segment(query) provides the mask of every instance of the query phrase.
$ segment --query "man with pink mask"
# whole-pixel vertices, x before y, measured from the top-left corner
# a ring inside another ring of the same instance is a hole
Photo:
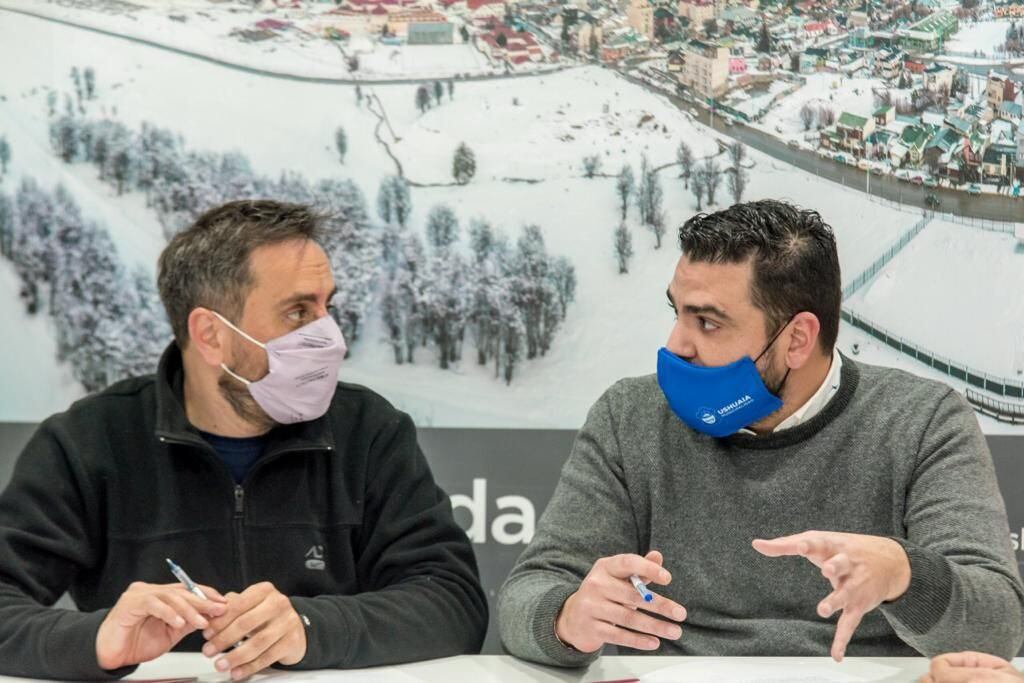
[[[115,679],[170,650],[202,650],[219,670],[239,680],[271,665],[308,669],[364,667],[480,651],[487,622],[487,608],[470,543],[454,520],[448,497],[434,482],[409,417],[366,388],[337,381],[347,345],[329,310],[336,291],[328,257],[319,245],[323,219],[304,206],[267,201],[239,201],[213,209],[172,239],[160,257],[158,285],[175,337],[161,359],[155,375],[125,380],[45,421],[27,445],[0,500],[0,674],[67,679]],[[168,572],[168,557],[185,568],[198,585],[190,590]],[[67,590],[80,611],[48,608]]]

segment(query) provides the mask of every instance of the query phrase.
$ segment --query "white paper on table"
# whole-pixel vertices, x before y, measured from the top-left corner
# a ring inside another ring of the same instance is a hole
[[[298,683],[307,681],[325,683],[333,681],[340,683],[422,683],[421,679],[407,673],[387,668],[371,669],[328,670],[300,671],[266,670],[253,676],[247,680],[254,683]],[[195,681],[199,683],[231,683],[230,676],[215,672],[210,674],[190,679],[179,679]]]
[[[751,658],[747,659],[713,660],[699,660],[668,666],[640,677],[641,683],[856,683],[890,680],[901,671],[897,668],[868,662],[848,660],[841,664],[830,660],[812,661],[780,660],[774,661],[770,658]]]

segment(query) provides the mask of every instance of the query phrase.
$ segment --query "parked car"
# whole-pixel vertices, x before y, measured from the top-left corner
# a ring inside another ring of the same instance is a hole
[[[870,161],[867,159],[861,158],[863,159],[858,160],[856,164],[858,169],[867,171],[870,167]]]
[[[734,122],[732,118],[730,117],[723,117],[725,126],[733,126]]]
[[[799,140],[795,139],[790,139],[787,141],[787,145],[793,148],[799,148],[800,144]]]
[[[885,170],[883,166],[875,165],[871,167],[871,173],[877,176],[881,176],[885,174]]]
[[[981,188],[979,184],[973,183],[968,186],[967,190],[968,194],[973,195],[981,195]]]
[[[924,181],[924,177],[920,175],[915,175],[910,178],[910,182],[914,184],[919,186],[923,185]]]
[[[938,187],[938,181],[934,178],[930,176],[924,180],[924,185],[930,188],[934,188]]]
[[[903,181],[908,181],[910,178],[910,172],[906,169],[897,169],[894,174],[897,179]]]

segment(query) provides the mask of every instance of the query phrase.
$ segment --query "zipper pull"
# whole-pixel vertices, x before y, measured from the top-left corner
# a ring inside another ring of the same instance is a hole
[[[244,511],[244,490],[241,485],[236,485],[234,489],[235,505],[235,512],[237,516],[241,516]]]

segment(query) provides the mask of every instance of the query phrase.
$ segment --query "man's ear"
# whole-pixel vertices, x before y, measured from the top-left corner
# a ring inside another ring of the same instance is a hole
[[[805,311],[797,314],[790,323],[789,342],[786,351],[786,361],[789,368],[796,370],[804,366],[813,355],[818,352],[820,348],[818,343],[821,327],[820,322],[816,315]]]
[[[220,319],[209,309],[198,307],[190,312],[188,319],[188,326],[190,345],[195,348],[205,363],[215,367],[231,359],[226,358],[228,346],[227,336],[230,332]]]

